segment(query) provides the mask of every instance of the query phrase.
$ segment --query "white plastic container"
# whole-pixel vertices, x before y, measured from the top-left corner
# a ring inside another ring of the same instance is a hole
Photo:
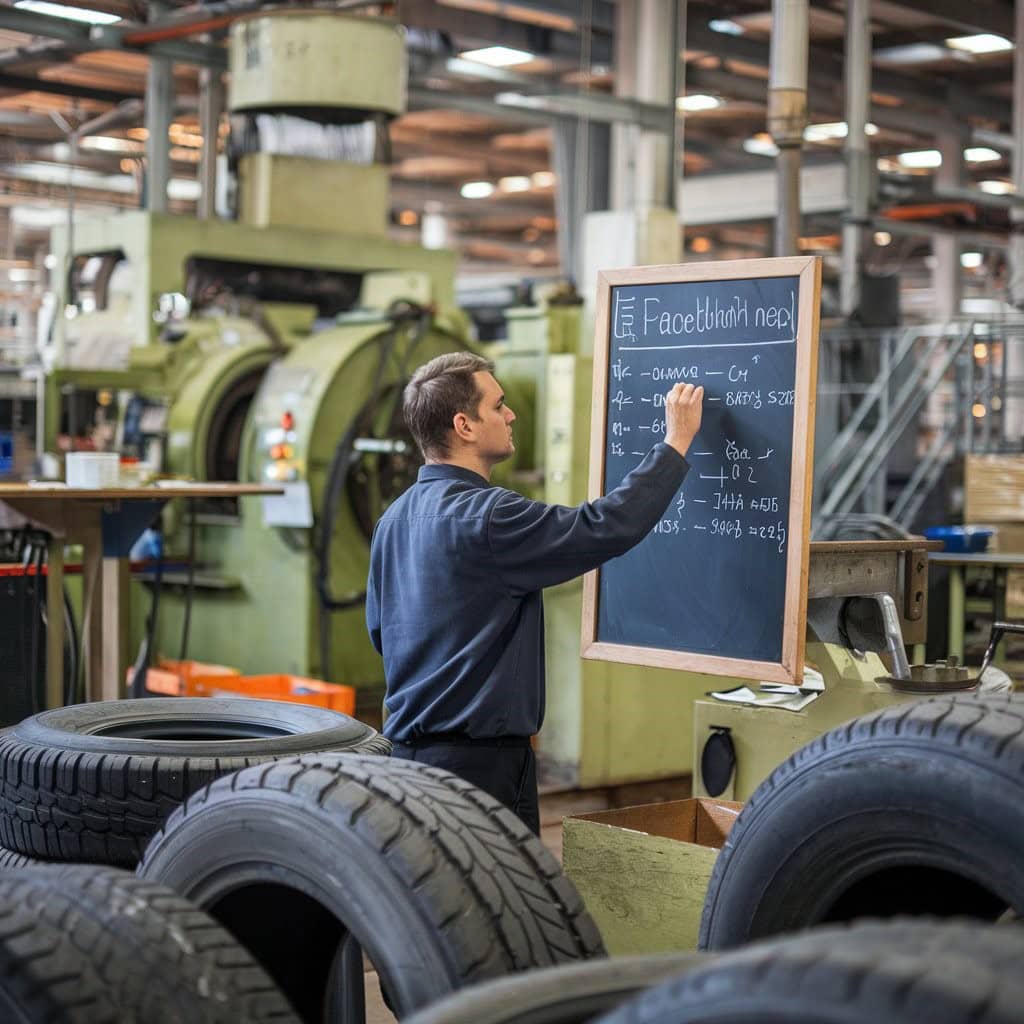
[[[65,455],[65,479],[68,487],[95,489],[117,487],[119,483],[119,454],[115,452],[76,452]]]

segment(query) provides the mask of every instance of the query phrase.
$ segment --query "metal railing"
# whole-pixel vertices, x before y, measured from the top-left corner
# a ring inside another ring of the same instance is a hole
[[[1020,451],[1024,420],[1024,317],[1014,314],[997,318],[972,318],[945,324],[881,330],[843,329],[823,332],[819,405],[832,401],[839,425],[834,438],[819,452],[815,467],[816,504],[812,519],[812,535],[821,540],[838,534],[853,514],[880,518],[908,530],[954,457],[973,452]],[[851,350],[874,372],[858,379],[849,370]],[[903,464],[898,474],[892,473],[891,458],[899,445]],[[906,465],[910,447],[912,467]]]

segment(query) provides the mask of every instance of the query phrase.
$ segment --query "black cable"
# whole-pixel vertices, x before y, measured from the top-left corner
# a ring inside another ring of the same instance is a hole
[[[39,654],[41,615],[41,592],[40,581],[42,577],[42,566],[45,549],[32,543],[29,548],[29,566],[33,571],[31,607],[30,658],[29,685],[32,713],[37,714],[45,705],[45,699],[41,699],[40,689]]]
[[[187,499],[187,510],[190,517],[187,580],[181,643],[179,657],[179,661],[186,661],[188,654],[191,614],[194,591],[197,531],[195,499]]]
[[[65,640],[69,649],[66,667],[65,698],[65,705],[80,703],[78,652],[78,633],[74,618],[70,595],[65,584],[62,591],[65,625]]]
[[[146,678],[153,648],[162,582],[164,560],[161,536],[161,546],[155,569],[153,583],[153,595],[144,637],[134,664],[129,685],[129,698],[142,698],[147,695]]]

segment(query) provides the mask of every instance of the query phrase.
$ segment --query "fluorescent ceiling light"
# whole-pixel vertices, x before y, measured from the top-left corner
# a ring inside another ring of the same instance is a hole
[[[998,195],[1007,195],[1015,193],[1015,187],[1012,182],[997,179],[980,181],[979,186],[980,190],[989,194]]]
[[[965,36],[948,38],[944,41],[951,48],[973,54],[987,54],[1007,51],[1013,49],[1013,43],[1004,37],[994,34],[983,33]]]
[[[529,62],[535,59],[533,54],[529,52],[497,45],[463,52],[459,55],[464,59],[471,60],[494,67],[507,67]]]
[[[539,171],[531,175],[531,181],[534,187],[542,188],[554,186],[556,181],[556,177],[554,173],[550,171]]]
[[[892,234],[886,231],[876,231],[873,237],[874,243],[878,246],[882,247],[887,246],[892,243]]]
[[[964,156],[967,162],[974,163],[980,163],[1000,161],[1003,156],[997,151],[988,147],[972,147],[964,150]]]
[[[708,110],[715,109],[722,105],[722,101],[714,96],[706,94],[695,93],[677,97],[676,104],[677,109],[689,112],[703,111]]]
[[[510,176],[501,178],[498,183],[501,190],[505,192],[519,192],[528,191],[531,187],[531,179],[527,176]]]
[[[915,64],[930,63],[949,59],[952,55],[946,46],[929,43],[913,43],[909,44],[882,48],[874,52],[873,58],[876,62],[884,64]]]
[[[477,181],[463,184],[460,191],[461,197],[473,199],[489,197],[494,191],[494,184],[484,181]]]
[[[752,154],[762,156],[773,157],[778,154],[778,147],[766,134],[749,138],[744,141],[742,146],[745,151]]]
[[[974,269],[980,267],[983,261],[983,255],[979,252],[963,252],[960,257],[961,266],[968,269]]]
[[[916,169],[927,168],[936,168],[942,165],[941,153],[937,150],[930,150],[910,151],[899,154],[897,158],[899,164],[904,167]]]
[[[811,142],[822,142],[846,138],[848,133],[848,127],[846,122],[832,122],[808,125],[804,131],[804,140]],[[872,123],[866,123],[865,128],[865,134],[872,137],[878,133],[878,127]]]
[[[89,136],[81,139],[80,144],[82,148],[111,152],[140,153],[145,151],[145,146],[136,140],[116,137],[100,136]]]
[[[64,19],[94,25],[103,25],[117,23],[122,19],[118,15],[76,7],[44,0],[16,0],[13,6],[17,8]]]
[[[736,36],[743,35],[745,31],[744,27],[738,23],[730,19],[713,19],[709,21],[708,26],[711,30],[719,33]]]

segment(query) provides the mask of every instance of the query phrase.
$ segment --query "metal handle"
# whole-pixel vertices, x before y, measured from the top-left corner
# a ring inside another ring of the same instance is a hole
[[[899,614],[895,602],[889,593],[876,593],[871,595],[878,603],[881,610],[886,639],[887,647],[893,662],[892,676],[898,679],[908,679],[912,676],[903,639]]]
[[[1005,633],[1011,633],[1024,635],[1024,623],[1005,622],[995,621],[992,625],[989,642],[978,674],[979,679],[988,667],[994,656],[996,650]]]

